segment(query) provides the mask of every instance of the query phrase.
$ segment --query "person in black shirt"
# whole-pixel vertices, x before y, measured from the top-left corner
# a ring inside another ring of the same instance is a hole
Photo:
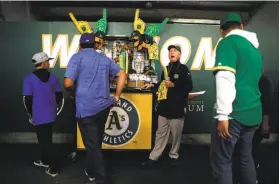
[[[259,128],[255,133],[253,139],[253,143],[252,152],[257,172],[259,167],[258,154],[258,150],[261,143],[263,139],[269,139],[270,135],[269,118],[270,112],[271,114],[272,109],[270,109],[271,103],[271,99],[272,91],[271,84],[268,78],[264,75],[263,74],[259,82],[259,89],[261,93],[261,100],[263,112],[263,120]]]
[[[161,155],[165,148],[167,144],[170,132],[172,133],[173,142],[172,143],[172,147],[169,153],[169,155],[172,164],[176,164],[176,160],[177,160],[179,156],[178,152],[180,147],[181,137],[183,129],[184,123],[185,110],[187,102],[188,95],[192,88],[192,81],[190,72],[186,65],[180,64],[181,51],[181,47],[178,45],[172,45],[168,46],[170,63],[167,67],[169,79],[164,79],[164,75],[162,71],[161,81],[164,81],[165,85],[168,89],[167,95],[167,99],[161,100],[159,102],[158,108],[157,110],[159,115],[158,120],[158,129],[156,135],[155,145],[147,161],[142,163],[142,165],[148,165],[156,163],[156,162]],[[144,86],[148,88],[154,87],[153,83]]]

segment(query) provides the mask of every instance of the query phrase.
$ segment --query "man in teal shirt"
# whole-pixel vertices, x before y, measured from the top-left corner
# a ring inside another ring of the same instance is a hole
[[[224,39],[220,41],[216,51],[214,73],[216,81],[216,103],[215,107],[217,113],[215,126],[212,132],[211,139],[210,160],[212,171],[217,183],[222,184],[232,184],[232,155],[237,141],[240,145],[237,150],[240,154],[239,162],[240,168],[241,183],[248,184],[256,184],[256,173],[251,152],[252,148],[252,140],[255,132],[262,120],[262,109],[260,97],[261,95],[258,84],[262,74],[262,59],[261,54],[258,48],[259,44],[256,34],[248,31],[244,31],[240,16],[234,13],[228,13],[221,21],[220,32]]]

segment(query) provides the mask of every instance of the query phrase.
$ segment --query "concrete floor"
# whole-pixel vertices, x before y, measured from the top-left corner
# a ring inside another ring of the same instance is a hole
[[[114,184],[172,184],[213,184],[210,170],[209,161],[209,146],[204,146],[182,145],[180,153],[180,164],[175,167],[168,164],[168,160],[167,153],[165,153],[158,164],[150,168],[142,167],[140,162],[148,157],[149,152],[145,151],[132,151],[128,152],[120,151],[106,151],[105,156],[108,160],[112,172],[114,177]],[[55,151],[57,151],[62,155],[61,160],[63,164],[63,168],[61,172],[57,177],[53,178],[45,174],[43,169],[33,166],[33,161],[39,154],[36,145],[1,145],[0,158],[0,184],[7,184],[25,183],[34,184],[53,184],[57,183],[64,184],[81,184],[85,182],[86,178],[84,174],[84,152],[79,152],[79,158],[76,163],[68,163],[66,157],[66,152],[69,151],[69,146],[65,145],[56,145]],[[279,183],[279,155],[278,144],[272,145],[262,145],[260,153],[262,158],[261,163],[261,178],[259,184],[275,184]]]

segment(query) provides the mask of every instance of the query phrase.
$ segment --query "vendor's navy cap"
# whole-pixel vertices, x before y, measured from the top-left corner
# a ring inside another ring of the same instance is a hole
[[[89,33],[85,33],[81,35],[80,40],[80,44],[83,43],[94,43],[94,34]]]
[[[181,46],[179,45],[171,45],[168,47],[168,51],[170,51],[170,49],[174,48],[181,53]]]

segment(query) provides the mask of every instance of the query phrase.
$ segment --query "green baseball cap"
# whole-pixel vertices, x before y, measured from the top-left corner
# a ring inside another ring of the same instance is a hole
[[[232,12],[231,12],[227,14],[221,19],[220,23],[220,27],[221,27],[227,23],[230,22],[237,22],[241,23],[241,18],[239,14]]]

